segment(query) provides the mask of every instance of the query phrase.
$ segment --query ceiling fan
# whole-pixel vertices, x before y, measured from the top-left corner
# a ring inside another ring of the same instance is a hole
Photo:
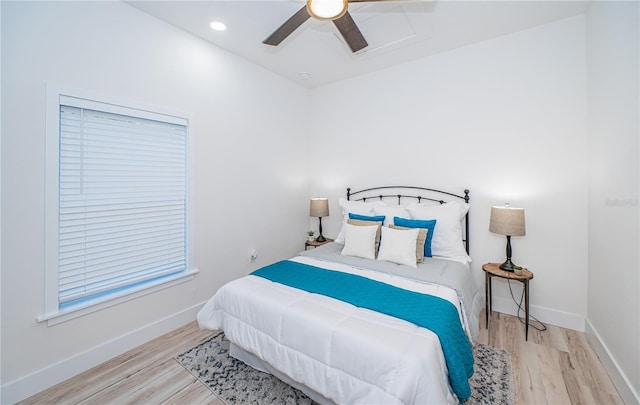
[[[387,0],[306,0],[306,5],[286,21],[269,36],[263,42],[264,44],[276,46],[280,43],[311,17],[319,20],[332,21],[350,48],[354,53],[368,46],[367,42],[351,16],[347,9],[348,3],[382,1]]]

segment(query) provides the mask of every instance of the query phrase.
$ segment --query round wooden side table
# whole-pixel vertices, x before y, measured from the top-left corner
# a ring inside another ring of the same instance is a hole
[[[528,340],[529,318],[529,281],[534,277],[533,273],[526,269],[523,269],[521,274],[515,274],[515,272],[501,270],[498,263],[487,263],[482,266],[482,269],[485,273],[485,296],[486,328],[489,329],[489,321],[492,305],[492,286],[491,279],[494,277],[518,281],[524,284],[525,302],[525,315],[526,319],[525,324],[525,340]]]

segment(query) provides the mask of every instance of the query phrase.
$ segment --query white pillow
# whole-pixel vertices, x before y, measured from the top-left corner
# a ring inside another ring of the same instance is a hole
[[[405,265],[417,268],[416,249],[416,243],[420,230],[419,228],[415,228],[406,230],[401,230],[383,227],[379,251],[377,259]]]
[[[370,216],[374,215],[373,207],[385,206],[384,202],[378,200],[373,202],[351,201],[345,199],[347,198],[339,198],[338,204],[341,208],[343,217],[341,229],[338,235],[335,239],[335,242],[344,243],[345,238],[344,233],[345,225],[349,219],[348,214],[352,213],[360,215]]]
[[[344,247],[341,254],[369,259],[375,259],[375,243],[379,225],[367,226],[362,226],[352,225],[347,223],[344,227],[345,240],[344,241]],[[414,250],[415,248],[415,239],[414,241]]]
[[[443,257],[470,262],[470,258],[466,252],[462,238],[462,229],[461,222],[469,209],[469,203],[449,202],[441,205],[434,205],[412,204],[407,207],[412,219],[428,220],[433,219],[437,219],[432,238],[431,250],[434,257]]]
[[[375,216],[385,215],[385,219],[382,226],[388,226],[394,224],[394,217],[409,218],[410,214],[405,206],[397,205],[387,205],[383,206],[375,206],[373,209]]]

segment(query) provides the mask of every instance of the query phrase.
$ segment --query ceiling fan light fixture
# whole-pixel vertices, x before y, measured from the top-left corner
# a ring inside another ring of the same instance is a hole
[[[348,0],[307,0],[306,4],[308,13],[314,18],[320,20],[334,20],[340,18],[347,12]]]

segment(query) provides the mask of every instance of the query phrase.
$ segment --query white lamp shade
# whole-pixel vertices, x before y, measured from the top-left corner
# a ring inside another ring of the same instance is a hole
[[[329,216],[329,212],[328,199],[326,198],[314,198],[310,200],[310,217],[325,217]]]
[[[491,208],[490,223],[490,232],[502,235],[517,236],[526,236],[524,208],[512,208],[508,206],[495,206]]]

